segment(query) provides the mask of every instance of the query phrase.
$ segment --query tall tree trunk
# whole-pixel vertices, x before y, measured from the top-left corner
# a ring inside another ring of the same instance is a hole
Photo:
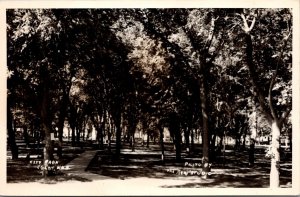
[[[192,129],[191,132],[191,151],[194,151],[194,129]]]
[[[131,144],[132,152],[136,151],[135,150],[135,140],[134,133],[132,133],[131,136]]]
[[[223,151],[222,149],[223,157],[223,165],[225,165],[226,157],[225,159],[226,147],[226,143],[227,135],[226,137],[226,132],[224,129],[223,139],[222,143],[223,141]]]
[[[82,141],[85,142],[86,141],[85,137],[86,135],[85,136],[86,132],[86,131],[88,119],[88,117],[86,116],[83,117],[83,123],[82,128],[81,132],[82,130]]]
[[[113,125],[110,117],[108,120],[108,127],[107,131],[108,139],[108,151],[111,152],[111,137]]]
[[[120,123],[121,122],[117,123],[116,128],[116,156],[118,157],[120,156],[121,148],[121,127]]]
[[[126,135],[125,137],[124,135],[124,143],[126,140],[126,143],[129,143],[131,148],[132,144],[131,137],[131,135],[129,131],[126,133],[125,131],[123,132],[127,134]]]
[[[174,137],[173,139],[176,151],[176,161],[181,161],[181,143],[182,139],[179,122],[177,115],[175,113],[170,116],[170,130],[172,134],[173,132]]]
[[[242,127],[241,129],[240,127],[238,132],[236,132],[236,136],[234,137],[236,137],[235,142],[235,149],[236,151],[240,149],[240,145],[241,141],[240,142],[241,137]]]
[[[216,131],[214,135],[212,138],[210,146],[210,155],[209,153],[210,159],[211,161],[215,161],[216,159],[216,149],[215,145],[216,141],[216,135],[217,137],[216,133]]]
[[[130,145],[131,143],[132,152],[136,151],[135,150],[135,133],[137,125],[137,124],[136,120],[134,116],[133,115],[130,119],[129,124],[128,131],[131,137],[131,138],[130,141],[131,139]]]
[[[68,127],[68,143],[70,139],[70,127]]]
[[[25,126],[27,125],[23,126],[23,135],[26,145],[27,149],[29,146],[29,138],[27,126]]]
[[[79,146],[80,146],[80,136],[81,130],[79,125],[76,130],[76,145]]]
[[[82,142],[86,141],[85,140],[85,133],[86,131],[84,126],[81,133],[82,138]]]
[[[160,135],[160,139],[161,153],[161,160],[163,163],[165,159],[164,148],[164,137],[163,128],[160,124],[159,127]]]
[[[246,146],[246,140],[247,132],[246,130],[243,136],[243,142],[242,149],[245,150]]]
[[[273,121],[271,126],[272,130],[272,138],[271,145],[272,153],[271,162],[270,181],[270,188],[276,188],[280,186],[279,178],[280,160],[280,151],[279,153],[280,145],[280,127],[277,121]]]
[[[122,130],[121,126],[122,122],[122,115],[120,109],[121,111],[121,106],[117,105],[119,106],[114,106],[117,107],[113,110],[114,114],[112,114],[112,118],[115,126],[115,130],[116,144],[116,150],[115,154],[117,158],[119,158],[121,151],[121,138]]]
[[[292,150],[292,134],[289,134],[288,136],[289,142],[289,146],[291,152]]]
[[[146,144],[147,148],[149,148],[149,144],[150,140],[149,131],[147,131],[147,146]]]
[[[46,176],[48,175],[48,171],[46,170],[48,165],[48,161],[51,160],[53,160],[53,147],[51,139],[51,123],[50,121],[48,112],[49,108],[49,97],[48,80],[46,80],[44,86],[43,90],[43,94],[40,111],[41,115],[41,120],[42,128],[44,132],[44,137],[45,145],[43,153],[44,159],[44,166],[43,175]]]
[[[216,140],[217,134],[215,133],[213,137],[211,142],[211,146],[214,151],[215,148]]]
[[[72,135],[71,137],[72,139],[71,138],[72,143],[72,147],[75,147],[75,131],[76,127],[74,125],[70,125],[72,131],[71,134]]]
[[[207,98],[207,94],[205,82],[205,74],[202,74],[202,75],[199,81],[200,91],[201,110],[202,112],[202,122],[203,132],[202,143],[203,147],[202,151],[203,155],[202,160],[202,170],[204,175],[203,178],[207,178],[208,172],[210,172],[209,161],[209,143],[208,118],[207,101],[206,96]],[[204,70],[204,68],[201,69]]]
[[[189,140],[190,132],[189,128],[186,128],[184,132],[184,135],[186,147],[186,150],[189,154],[190,150],[190,141]]]
[[[250,141],[249,156],[249,165],[252,166],[254,165],[255,155],[255,139],[252,138]]]
[[[176,156],[176,161],[179,161],[177,162],[181,161],[181,141],[179,135],[177,134],[174,141],[175,141]]]
[[[101,126],[100,128],[98,124],[94,125],[96,126],[95,130],[96,128],[96,139],[98,146],[100,150],[103,149],[103,144],[101,144],[100,140]]]
[[[7,122],[8,138],[8,144],[9,144],[12,155],[12,158],[13,160],[18,159],[18,148],[16,144],[15,137],[15,131],[13,127],[13,119],[11,111],[9,104],[9,100],[8,102],[7,111]]]
[[[272,140],[271,144],[272,152],[271,164],[270,179],[270,188],[277,188],[280,186],[279,179],[279,174],[280,164],[279,166],[280,159],[280,155],[279,151],[280,145],[280,133],[282,125],[284,121],[290,113],[291,108],[287,108],[287,111],[283,113],[279,120],[272,103],[272,89],[275,83],[278,70],[278,63],[276,69],[271,78],[268,95],[268,106],[266,106],[265,101],[265,97],[260,87],[257,83],[257,79],[256,68],[253,59],[253,48],[252,41],[250,33],[255,23],[255,17],[253,18],[252,23],[250,28],[249,28],[245,17],[242,13],[241,16],[244,22],[245,30],[248,26],[248,31],[245,31],[246,55],[246,59],[251,79],[252,86],[254,87],[255,92],[255,96],[256,96],[263,113],[271,126],[272,134]],[[287,39],[290,34],[284,39],[283,48],[287,43]],[[278,57],[281,57],[284,50],[282,50]]]
[[[63,132],[65,120],[67,107],[68,97],[66,96],[69,96],[64,93],[63,98],[61,106],[61,109],[59,117],[58,126],[58,144],[57,155],[61,160],[62,156],[62,152],[63,140]]]
[[[63,131],[64,123],[64,119],[62,120],[60,120],[58,127],[58,142],[57,155],[60,160],[62,158],[62,154],[63,138]]]
[[[105,130],[106,116],[106,111],[104,111],[103,115],[103,119],[101,124],[101,128],[99,130],[100,134],[99,132],[99,139],[100,137],[99,142],[99,147],[101,151],[103,148],[103,139],[104,135],[103,133]]]

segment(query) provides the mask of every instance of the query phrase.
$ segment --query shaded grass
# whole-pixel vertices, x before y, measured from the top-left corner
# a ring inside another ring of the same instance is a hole
[[[121,155],[118,159],[106,151],[99,152],[91,162],[86,171],[112,178],[122,179],[141,178],[178,179],[187,180],[188,183],[181,185],[164,185],[163,187],[213,187],[231,187],[264,188],[269,187],[270,159],[266,158],[265,155],[264,150],[257,150],[255,156],[255,162],[254,166],[249,167],[248,160],[248,150],[238,152],[230,151],[225,153],[225,159],[218,155],[212,165],[212,176],[208,179],[203,179],[198,175],[187,176],[180,174],[167,172],[167,169],[172,169],[178,171],[201,170],[200,168],[185,167],[185,162],[197,163],[201,161],[201,154],[197,153],[188,154],[184,153],[181,161],[176,161],[174,152],[173,152],[171,147],[167,147],[165,160],[163,163],[160,158],[160,151],[155,147],[150,148],[145,151],[144,148],[137,147],[135,152],[131,152],[128,146],[124,148]],[[280,177],[280,183],[282,187],[291,187],[292,177],[292,171],[291,158],[287,157],[281,162]],[[189,181],[192,177],[193,181]]]
[[[34,165],[30,164],[30,160],[24,158],[22,159],[13,160],[9,159],[7,161],[7,183],[30,182],[38,182],[43,183],[52,184],[63,181],[75,180],[82,181],[88,181],[84,179],[83,178],[74,176],[70,176],[66,174],[62,171],[58,171],[55,175],[44,177],[43,178],[41,170],[37,169],[37,165]],[[58,159],[59,165],[63,166],[65,165],[80,155],[84,150],[75,149],[72,149],[64,151],[63,158],[59,160]],[[36,161],[41,161],[41,159],[33,159]]]

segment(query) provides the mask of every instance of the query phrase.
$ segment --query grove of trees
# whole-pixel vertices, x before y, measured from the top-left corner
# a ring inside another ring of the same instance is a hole
[[[16,126],[21,125],[33,131],[40,130],[45,144],[43,155],[44,160],[53,159],[54,155],[51,133],[57,132],[59,144],[57,155],[62,158],[63,131],[66,120],[71,128],[72,146],[79,146],[82,138],[86,138],[84,130],[94,127],[97,132],[97,141],[99,149],[104,148],[104,137],[108,136],[109,149],[114,139],[116,144],[114,155],[120,156],[123,141],[129,141],[134,152],[135,146],[135,133],[140,127],[147,137],[147,145],[151,136],[157,138],[162,150],[162,159],[164,159],[164,128],[168,128],[176,153],[176,160],[180,161],[184,147],[188,153],[196,146],[201,146],[202,152],[198,154],[202,159],[204,178],[208,178],[209,163],[213,162],[216,149],[216,137],[221,139],[220,146],[225,143],[226,134],[232,136],[236,141],[236,148],[245,147],[245,136],[251,136],[251,116],[259,117],[261,128],[267,131],[271,139],[271,160],[270,187],[279,187],[280,137],[287,132],[291,137],[290,113],[292,109],[292,9],[200,9],[8,9],[6,13],[7,21],[7,121],[8,143],[14,159],[18,158],[18,148],[16,144]],[[196,135],[200,135],[202,140],[201,145],[194,142]]]

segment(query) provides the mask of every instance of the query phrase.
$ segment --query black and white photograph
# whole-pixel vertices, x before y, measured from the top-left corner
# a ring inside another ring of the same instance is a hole
[[[219,188],[243,191],[238,189],[257,189],[261,191],[300,191],[294,173],[299,171],[299,149],[299,110],[294,97],[299,94],[299,86],[295,87],[295,80],[299,81],[299,76],[293,72],[299,71],[299,60],[295,42],[299,42],[299,24],[295,25],[295,17],[299,17],[299,2],[295,1],[280,7],[250,6],[206,6],[160,7],[147,6],[143,7],[101,7],[101,0],[96,7],[85,7],[13,6],[2,8],[5,35],[1,35],[5,41],[4,68],[3,113],[5,118],[2,122],[2,135],[5,186],[14,188],[13,194],[31,194],[36,187],[47,195],[64,190],[71,194],[125,195],[136,194],[163,194],[164,190],[178,195],[190,189],[198,194],[202,191]],[[81,187],[81,192],[74,192]]]

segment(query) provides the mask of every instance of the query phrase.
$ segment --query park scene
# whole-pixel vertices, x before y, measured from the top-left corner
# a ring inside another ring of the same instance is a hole
[[[285,8],[241,9],[226,8],[156,9],[6,9],[7,67],[7,113],[6,180],[7,184],[28,183],[57,184],[68,182],[85,183],[115,181],[133,184],[141,180],[154,187],[167,188],[292,188],[292,46],[293,18],[292,9]]]

